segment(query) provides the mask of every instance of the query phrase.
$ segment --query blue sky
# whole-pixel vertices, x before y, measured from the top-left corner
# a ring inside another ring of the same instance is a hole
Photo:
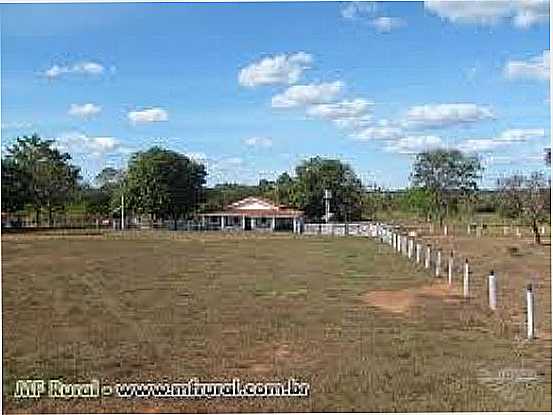
[[[8,145],[18,135],[34,133],[57,140],[61,148],[70,152],[88,180],[104,166],[123,166],[131,153],[157,144],[182,152],[207,164],[210,184],[226,181],[253,183],[292,169],[302,159],[316,155],[338,157],[350,163],[362,179],[393,188],[407,185],[414,154],[422,149],[447,146],[478,153],[487,166],[483,186],[492,185],[496,177],[513,172],[543,170],[543,149],[550,142],[549,89],[549,3],[541,1],[465,2],[380,2],[164,4],[41,4],[1,6],[1,50],[2,146]]]

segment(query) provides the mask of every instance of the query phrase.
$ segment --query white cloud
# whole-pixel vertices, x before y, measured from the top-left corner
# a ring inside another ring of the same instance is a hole
[[[259,85],[278,84],[294,84],[298,81],[304,70],[309,69],[313,60],[311,55],[304,52],[298,52],[289,55],[283,54],[265,58],[258,62],[253,63],[241,69],[238,78],[240,85],[248,87],[254,87]]]
[[[378,33],[388,33],[395,29],[407,25],[404,19],[398,17],[384,16],[376,16],[377,12],[377,2],[350,2],[340,10],[342,17],[348,20],[365,23],[374,28]]]
[[[363,19],[372,16],[376,12],[377,8],[377,3],[373,1],[363,2],[355,2],[348,2],[340,11],[343,18],[353,20]]]
[[[351,134],[351,137],[359,141],[369,141],[378,140],[391,141],[399,139],[405,135],[402,129],[394,126],[371,126],[366,128],[362,129]]]
[[[226,158],[221,161],[224,164],[232,165],[233,166],[237,165],[241,165],[245,162],[239,157],[228,157],[230,158]]]
[[[168,121],[168,115],[167,111],[161,108],[155,107],[153,108],[144,109],[142,110],[132,111],[127,114],[128,118],[132,124],[137,124],[159,122]]]
[[[75,104],[71,104],[68,114],[74,116],[85,118],[98,114],[101,110],[101,107],[91,103],[81,104],[83,105]]]
[[[430,1],[425,1],[425,9],[441,17],[454,23],[474,23],[482,25],[494,25],[503,20],[510,21],[512,25],[518,28],[524,29],[536,24],[549,21],[549,0],[513,0],[491,1],[454,1],[432,0]]]
[[[83,62],[79,62],[72,65],[59,65],[55,64],[43,73],[45,76],[51,79],[56,78],[64,74],[80,74],[97,75],[101,75],[105,70],[104,66],[98,63],[89,61],[85,61]]]
[[[273,143],[271,139],[266,137],[251,137],[244,140],[244,143],[249,146],[256,147],[271,147]]]
[[[549,80],[550,72],[550,50],[545,50],[542,54],[531,58],[525,61],[523,60],[512,60],[508,61],[504,69],[505,76],[509,79],[522,79]]]
[[[272,106],[276,108],[286,108],[306,106],[331,102],[339,95],[342,90],[344,85],[341,81],[334,81],[336,82],[302,85],[295,85],[290,87],[282,93],[274,96],[272,99]]]
[[[34,126],[33,125],[33,124],[29,122],[5,122],[7,123],[2,123],[0,127],[2,129],[28,129]]]
[[[461,151],[466,152],[488,152],[495,149],[500,146],[506,144],[494,139],[485,138],[487,139],[469,139],[461,143],[457,146]]]
[[[205,153],[201,152],[198,152],[193,151],[189,152],[185,152],[184,155],[190,159],[197,162],[202,163],[206,162],[208,159],[207,155]]]
[[[365,99],[359,98],[351,100],[344,100],[339,102],[313,105],[307,109],[307,114],[311,116],[331,120],[336,120],[356,118],[365,116],[373,105],[373,103]]]
[[[443,145],[442,141],[440,137],[429,135],[431,136],[409,136],[401,138],[387,146],[384,151],[397,153],[402,154],[415,154],[427,150],[438,148]]]
[[[500,147],[504,147],[514,143],[526,142],[533,139],[544,138],[546,134],[544,129],[535,128],[537,129],[509,129],[504,131],[495,138],[469,139],[459,144],[458,147],[461,151],[468,152],[490,152]]]
[[[89,154],[95,157],[102,157],[109,153],[112,153],[124,150],[119,140],[113,137],[91,137],[81,133],[75,132],[62,134],[56,141],[56,145],[60,150],[69,152],[75,154]]]
[[[493,118],[494,116],[491,109],[474,104],[468,103],[457,103],[455,104],[444,104],[415,106],[410,108],[407,112],[404,122],[405,127],[438,128],[471,123]]]
[[[371,125],[372,121],[372,115],[366,114],[358,117],[342,118],[333,119],[333,122],[337,127],[342,129],[357,130],[365,128]]]
[[[508,142],[525,142],[530,140],[534,138],[541,138],[545,137],[545,130],[540,128],[534,129],[511,129],[503,131],[498,138],[498,140]]]
[[[400,18],[395,17],[381,16],[370,21],[369,24],[379,32],[382,33],[388,33],[395,29],[405,26],[406,24],[404,20]]]

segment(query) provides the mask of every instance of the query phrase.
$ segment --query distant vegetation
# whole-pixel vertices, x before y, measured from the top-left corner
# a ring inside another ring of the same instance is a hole
[[[15,144],[8,148],[2,158],[2,212],[31,217],[38,223],[53,224],[56,216],[80,215],[89,218],[104,219],[120,215],[121,197],[125,196],[125,208],[129,214],[146,216],[153,220],[168,220],[173,221],[193,219],[198,212],[222,209],[230,203],[248,196],[266,197],[280,204],[302,209],[310,221],[321,221],[324,214],[323,196],[325,188],[332,191],[331,208],[334,221],[350,221],[378,218],[382,219],[398,217],[441,222],[462,217],[468,218],[476,214],[492,214],[518,221],[532,227],[539,243],[538,223],[549,220],[550,198],[550,180],[542,174],[534,173],[529,176],[517,175],[498,181],[496,190],[483,190],[477,188],[483,169],[478,157],[469,156],[457,150],[438,149],[419,153],[413,163],[410,187],[396,192],[384,189],[375,184],[365,187],[350,165],[339,160],[314,157],[303,161],[296,167],[293,175],[284,172],[273,181],[263,179],[256,185],[229,183],[206,187],[206,179],[209,173],[205,166],[177,152],[157,147],[133,154],[124,170],[107,167],[98,174],[92,184],[84,182],[79,174],[80,168],[74,165],[69,154],[60,151],[52,140],[45,140],[35,135],[16,138]]]

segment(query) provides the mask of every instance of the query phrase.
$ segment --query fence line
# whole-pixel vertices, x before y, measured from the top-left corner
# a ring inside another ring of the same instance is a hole
[[[430,272],[436,278],[440,278],[442,274],[442,255],[443,251],[441,247],[427,244],[425,251],[423,242],[416,237],[416,233],[410,232],[398,226],[377,222],[364,222],[352,224],[304,224],[304,234],[312,235],[357,236],[363,236],[376,239],[382,243],[390,246],[392,251],[419,265],[424,261],[423,267]],[[463,298],[468,301],[471,297],[471,273],[469,265],[469,259],[465,257],[464,262],[456,261],[454,252],[450,251],[447,261],[447,282],[450,287],[455,283],[455,275],[462,275],[462,286]],[[525,289],[526,300],[525,315],[526,337],[529,341],[535,338],[536,317],[534,307],[535,294],[530,283]],[[498,308],[498,278],[492,270],[487,277],[485,286],[487,301],[487,306],[492,312],[496,312]],[[453,233],[451,228],[445,228],[443,235],[449,235]],[[476,227],[476,235],[481,236],[483,227]],[[467,233],[472,233],[469,225]],[[429,230],[433,231],[432,223]]]

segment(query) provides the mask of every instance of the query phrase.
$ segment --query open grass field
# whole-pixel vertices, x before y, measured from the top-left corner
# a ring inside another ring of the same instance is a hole
[[[485,310],[478,299],[466,302],[459,298],[457,288],[450,289],[386,247],[364,238],[294,237],[290,235],[171,234],[146,232],[126,235],[111,234],[92,236],[4,235],[2,241],[3,349],[4,412],[137,412],[388,411],[551,411],[551,352],[549,340],[550,314],[544,311],[549,305],[549,273],[541,277],[540,339],[530,343],[520,338],[517,324],[497,324],[497,318]],[[235,377],[251,381],[280,380],[292,377],[311,383],[309,398],[263,398],[192,400],[164,399],[17,400],[12,397],[16,378],[61,378],[70,383],[98,378],[104,383],[162,381],[185,381],[193,376],[205,380],[223,380]],[[537,265],[542,272],[549,272],[549,246],[534,251],[524,248],[518,260]],[[500,377],[501,370],[527,369],[536,374],[532,379],[518,382]],[[488,244],[487,251],[470,246],[478,252],[508,253],[483,239],[477,243]],[[498,268],[504,262],[494,256]]]

